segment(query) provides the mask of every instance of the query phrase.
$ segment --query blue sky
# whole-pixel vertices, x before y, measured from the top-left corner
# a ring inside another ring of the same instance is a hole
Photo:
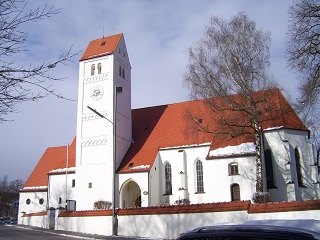
[[[57,58],[72,46],[73,51],[83,51],[91,40],[118,33],[124,34],[132,69],[132,108],[138,108],[178,102],[189,100],[188,89],[184,87],[182,77],[186,70],[187,60],[187,48],[198,41],[202,36],[211,16],[215,15],[228,19],[243,10],[251,19],[256,21],[257,28],[271,32],[272,39],[271,52],[271,67],[270,71],[282,86],[286,88],[293,98],[297,95],[297,76],[286,67],[286,47],[288,19],[288,10],[292,0],[174,0],[97,0],[93,1],[89,0],[57,0],[53,1],[45,0],[28,0],[26,8],[35,8],[39,6],[53,6],[61,10],[59,14],[42,21],[25,24],[22,29],[27,32],[29,37],[25,47],[29,50],[21,54],[17,61],[22,64],[46,62]],[[15,120],[0,124],[0,146],[1,158],[0,177],[7,175],[10,180],[19,179],[26,180],[46,149],[47,147],[67,145],[72,141],[76,133],[77,98],[79,55],[65,65],[57,66],[53,71],[54,75],[67,78],[53,84],[54,88],[65,96],[75,100],[71,101],[60,100],[52,96],[38,102],[23,103],[18,106],[19,113],[10,115],[10,119]]]

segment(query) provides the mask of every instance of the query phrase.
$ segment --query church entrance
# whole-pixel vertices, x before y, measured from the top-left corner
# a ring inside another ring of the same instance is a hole
[[[130,208],[135,207],[133,208],[141,207],[141,190],[139,186],[136,182],[132,180],[128,180],[128,181],[124,183],[121,189],[121,208]]]

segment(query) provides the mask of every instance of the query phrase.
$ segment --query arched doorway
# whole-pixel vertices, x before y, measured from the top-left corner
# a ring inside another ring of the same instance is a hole
[[[235,183],[231,185],[231,201],[239,201],[241,200],[240,195],[240,188],[239,184]]]
[[[128,181],[124,183],[121,189],[121,201],[122,199],[121,206],[122,208],[139,207],[141,207],[141,190],[139,186],[136,182],[132,180],[128,180]]]

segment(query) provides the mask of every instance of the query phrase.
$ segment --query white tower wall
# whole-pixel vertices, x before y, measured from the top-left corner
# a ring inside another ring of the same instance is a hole
[[[94,202],[99,201],[112,201],[113,173],[113,131],[115,88],[122,87],[122,92],[117,94],[117,113],[116,115],[117,137],[116,151],[117,161],[116,167],[120,164],[131,143],[131,68],[126,50],[124,39],[122,37],[114,53],[110,55],[88,59],[80,62],[79,73],[79,86],[78,105],[77,128],[76,165],[76,202],[77,210],[88,210],[93,209]],[[88,106],[100,113],[104,118],[91,111]],[[101,65],[101,73],[98,72],[98,65]],[[93,76],[92,69],[93,64],[95,67]]]

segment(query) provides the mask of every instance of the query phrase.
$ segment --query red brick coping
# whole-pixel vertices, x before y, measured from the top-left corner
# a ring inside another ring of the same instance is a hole
[[[277,212],[297,211],[316,210],[320,210],[320,200],[312,200],[292,202],[276,202],[264,204],[253,204],[248,200],[246,201],[224,202],[219,203],[197,204],[173,206],[155,207],[132,208],[120,209],[116,209],[116,215],[144,215],[167,214],[173,214],[196,213],[215,212],[238,211],[247,211],[248,214],[260,213]],[[112,210],[93,210],[91,211],[60,212],[59,217],[78,217],[101,216],[112,216]]]
[[[250,201],[236,201],[234,202],[213,203],[203,204],[179,205],[159,207],[152,207],[134,208],[116,209],[117,215],[144,215],[165,214],[200,213],[205,212],[215,212],[236,211],[240,211],[247,210],[250,203]],[[64,212],[60,213],[59,217],[69,217],[92,216],[112,216],[112,210],[94,210],[92,211],[86,211]]]
[[[45,212],[30,213],[29,214],[25,213],[21,216],[23,217],[28,217],[39,216],[43,216],[47,215],[47,211],[43,211]]]
[[[249,209],[248,210],[248,214],[258,213],[279,212],[297,211],[316,210],[320,210],[320,200],[310,200],[306,201],[286,202],[275,202],[264,204],[251,204]]]

